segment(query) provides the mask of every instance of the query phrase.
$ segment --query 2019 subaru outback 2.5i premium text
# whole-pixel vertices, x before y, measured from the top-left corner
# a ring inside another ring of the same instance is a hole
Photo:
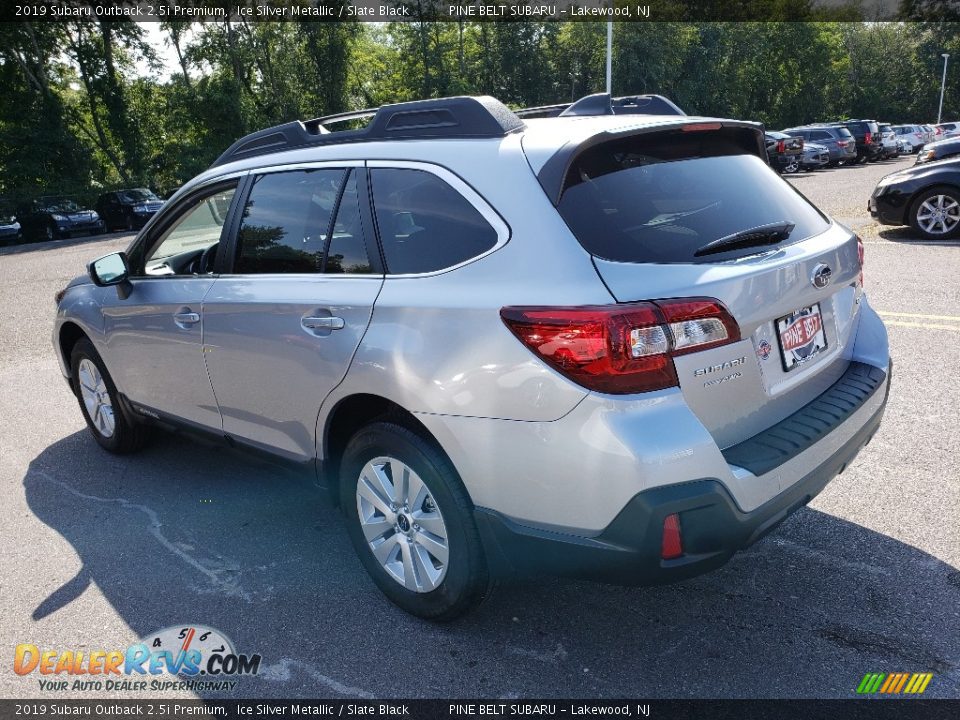
[[[668,115],[565,116],[524,122],[493,98],[452,98],[381,107],[365,130],[327,131],[325,119],[271,128],[239,141],[207,171],[184,186],[146,226],[126,252],[100,258],[60,295],[52,342],[96,442],[116,453],[138,449],[147,424],[158,421],[195,428],[311,466],[338,499],[359,557],[379,588],[402,608],[427,618],[452,618],[484,597],[490,577],[510,569],[541,570],[629,584],[662,583],[715,569],[815,496],[873,436],[885,408],[890,368],[886,331],[862,291],[862,246],[853,233],[824,216],[766,165],[763,127],[747,122]]]

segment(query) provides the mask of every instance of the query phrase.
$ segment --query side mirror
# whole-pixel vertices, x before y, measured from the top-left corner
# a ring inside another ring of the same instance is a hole
[[[122,300],[129,296],[132,286],[129,281],[129,268],[126,255],[123,251],[104,256],[88,264],[88,273],[94,284],[100,287],[117,286],[118,295]]]

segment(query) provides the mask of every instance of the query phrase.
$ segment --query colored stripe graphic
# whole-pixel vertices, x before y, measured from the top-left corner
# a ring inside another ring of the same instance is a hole
[[[864,677],[857,689],[857,693],[862,694],[870,694],[876,692],[887,675],[880,673],[867,673]]]
[[[920,694],[924,691],[932,678],[932,673],[921,673],[912,675],[910,682],[907,685],[904,692],[911,694]]]
[[[902,690],[908,678],[908,673],[902,673],[901,678],[896,687],[894,691],[896,693],[900,693]]]
[[[855,691],[859,694],[871,694],[875,693],[890,694],[923,694],[933,677],[933,673],[866,673]]]

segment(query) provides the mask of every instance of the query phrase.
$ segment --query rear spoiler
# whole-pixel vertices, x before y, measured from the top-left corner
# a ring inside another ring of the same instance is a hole
[[[767,162],[767,157],[764,127],[761,123],[736,120],[682,117],[675,122],[661,123],[644,127],[627,128],[622,130],[602,131],[581,140],[568,142],[549,158],[537,174],[537,179],[554,206],[558,204],[565,188],[566,177],[570,169],[581,154],[592,148],[605,143],[652,133],[689,132],[709,132],[724,129],[734,129],[739,128],[752,131],[755,142],[743,148]]]

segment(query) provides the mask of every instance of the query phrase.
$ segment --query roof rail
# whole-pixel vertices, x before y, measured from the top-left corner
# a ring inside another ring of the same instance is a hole
[[[214,167],[234,161],[266,154],[315,146],[383,140],[416,139],[465,139],[502,137],[524,127],[523,121],[498,100],[488,96],[471,97],[461,96],[385,105],[379,108],[337,114],[304,121],[294,121],[249,134],[232,144],[210,167]],[[363,129],[332,132],[325,126],[373,116],[373,120]]]
[[[662,95],[652,94],[612,97],[605,92],[586,96],[574,102],[526,108],[516,111],[516,115],[522,118],[543,118],[563,116],[587,116],[637,114],[650,115],[687,115],[684,111],[674,103]]]

